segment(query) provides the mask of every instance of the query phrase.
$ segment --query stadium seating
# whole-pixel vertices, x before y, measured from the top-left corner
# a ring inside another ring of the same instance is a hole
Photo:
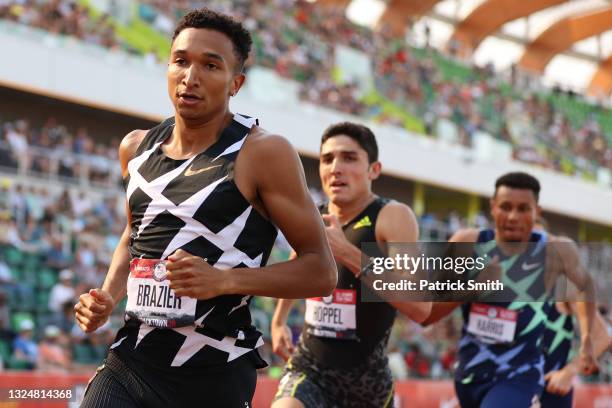
[[[208,1],[207,6],[229,12],[246,20],[252,29],[254,40],[253,64],[274,68],[280,75],[292,78],[302,84],[301,96],[308,101],[379,122],[398,125],[416,133],[427,134],[446,140],[444,135],[436,133],[440,110],[451,110],[450,119],[458,136],[454,142],[470,146],[476,133],[486,133],[513,144],[516,159],[581,177],[587,180],[596,180],[599,167],[612,168],[612,113],[604,108],[588,104],[575,95],[569,96],[552,91],[535,95],[518,91],[499,74],[486,67],[482,68],[469,66],[435,50],[410,47],[401,39],[375,33],[351,23],[339,10],[316,7],[306,2],[292,4],[276,0],[235,2],[230,9],[225,1]],[[200,4],[192,1],[170,2],[142,0],[128,20],[102,14],[87,2],[75,7],[67,14],[63,8],[58,11],[59,32],[65,35],[76,35],[83,40],[148,55],[157,60],[166,58],[173,25],[185,11]],[[338,82],[338,68],[325,62],[339,44],[352,47],[369,55],[378,75],[383,64],[394,73],[388,77],[377,75],[377,89],[363,95],[350,83]],[[526,110],[534,132],[534,141],[527,140],[520,134],[511,134],[516,122],[509,110],[515,104]],[[0,7],[0,17],[33,25],[43,29],[51,29],[38,18],[27,18],[24,7],[16,4]],[[88,31],[71,27],[67,22],[75,14],[82,16]],[[42,14],[42,5],[35,2],[27,6],[34,15]],[[574,143],[573,138],[575,134],[584,135],[585,142]],[[567,119],[572,126],[559,128],[558,123]],[[543,110],[549,112],[544,123],[540,114]],[[559,145],[559,141],[568,139],[568,143]]]

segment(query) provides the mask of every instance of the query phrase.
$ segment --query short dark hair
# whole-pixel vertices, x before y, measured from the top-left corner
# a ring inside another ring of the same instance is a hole
[[[503,175],[496,180],[495,187],[495,195],[500,186],[504,186],[517,189],[522,189],[531,190],[535,196],[536,202],[539,200],[540,184],[538,180],[533,176],[527,173],[523,172],[511,172]]]
[[[172,39],[172,43],[182,30],[189,28],[197,28],[214,30],[225,34],[232,42],[235,55],[238,61],[237,71],[242,71],[251,49],[252,43],[252,39],[250,34],[240,22],[230,16],[206,8],[202,8],[191,11],[181,18],[176,27]]]
[[[372,163],[378,160],[378,147],[374,133],[367,127],[363,125],[351,122],[343,122],[335,124],[328,127],[324,132],[321,139],[321,146],[329,139],[335,136],[345,135],[356,141],[367,153],[369,163]]]

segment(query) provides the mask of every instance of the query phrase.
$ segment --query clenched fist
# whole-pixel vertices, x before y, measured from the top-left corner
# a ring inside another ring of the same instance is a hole
[[[207,299],[219,296],[225,294],[225,290],[227,283],[227,274],[222,270],[212,267],[205,259],[191,254],[179,248],[173,255],[169,256],[166,265],[168,273],[167,278],[170,282],[170,288],[174,291],[177,296],[186,296],[197,299]]]
[[[105,323],[111,314],[115,304],[114,300],[109,293],[101,289],[91,289],[88,293],[82,294],[79,298],[79,302],[74,307],[76,320],[79,326],[84,332],[89,333],[94,331]]]

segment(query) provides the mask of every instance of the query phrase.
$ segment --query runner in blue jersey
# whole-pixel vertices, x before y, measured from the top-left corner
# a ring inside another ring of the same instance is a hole
[[[461,407],[502,408],[527,408],[538,400],[544,386],[544,359],[540,344],[551,303],[552,286],[561,272],[581,291],[580,295],[583,299],[586,291],[592,288],[592,282],[584,269],[563,267],[575,262],[574,254],[561,253],[555,245],[549,245],[556,239],[544,233],[532,231],[536,218],[540,211],[538,204],[540,185],[534,177],[525,173],[509,173],[496,180],[494,195],[491,200],[491,213],[496,227],[491,230],[464,229],[459,231],[451,238],[451,242],[467,242],[480,243],[475,247],[481,254],[497,261],[505,288],[504,302],[493,302],[483,298],[478,299],[472,294],[469,302],[438,302],[433,305],[432,314],[423,324],[430,324],[442,318],[460,305],[464,321],[464,325],[458,351],[458,364],[455,376],[455,389]],[[580,352],[580,365],[586,373],[594,369],[591,346],[590,329],[594,308],[594,303],[585,303],[588,307],[586,328]],[[523,249],[518,252],[511,250],[522,244]]]

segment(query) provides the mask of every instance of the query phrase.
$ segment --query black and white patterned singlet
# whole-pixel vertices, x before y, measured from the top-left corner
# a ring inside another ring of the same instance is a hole
[[[175,160],[166,156],[160,146],[173,133],[174,119],[168,119],[148,132],[128,166],[129,175],[125,181],[127,198],[132,217],[129,249],[132,258],[165,259],[179,249],[206,259],[209,264],[220,269],[259,267],[266,264],[277,233],[275,226],[254,209],[237,188],[234,179],[234,164],[242,146],[256,120],[235,113],[231,123],[225,128],[217,141],[203,152],[189,159]],[[112,350],[128,361],[141,362],[172,371],[190,372],[189,370],[226,364],[264,344],[260,332],[252,325],[249,307],[252,296],[236,294],[197,301],[193,324],[185,327],[161,328],[150,326],[133,317],[126,316],[126,323],[118,332]]]

